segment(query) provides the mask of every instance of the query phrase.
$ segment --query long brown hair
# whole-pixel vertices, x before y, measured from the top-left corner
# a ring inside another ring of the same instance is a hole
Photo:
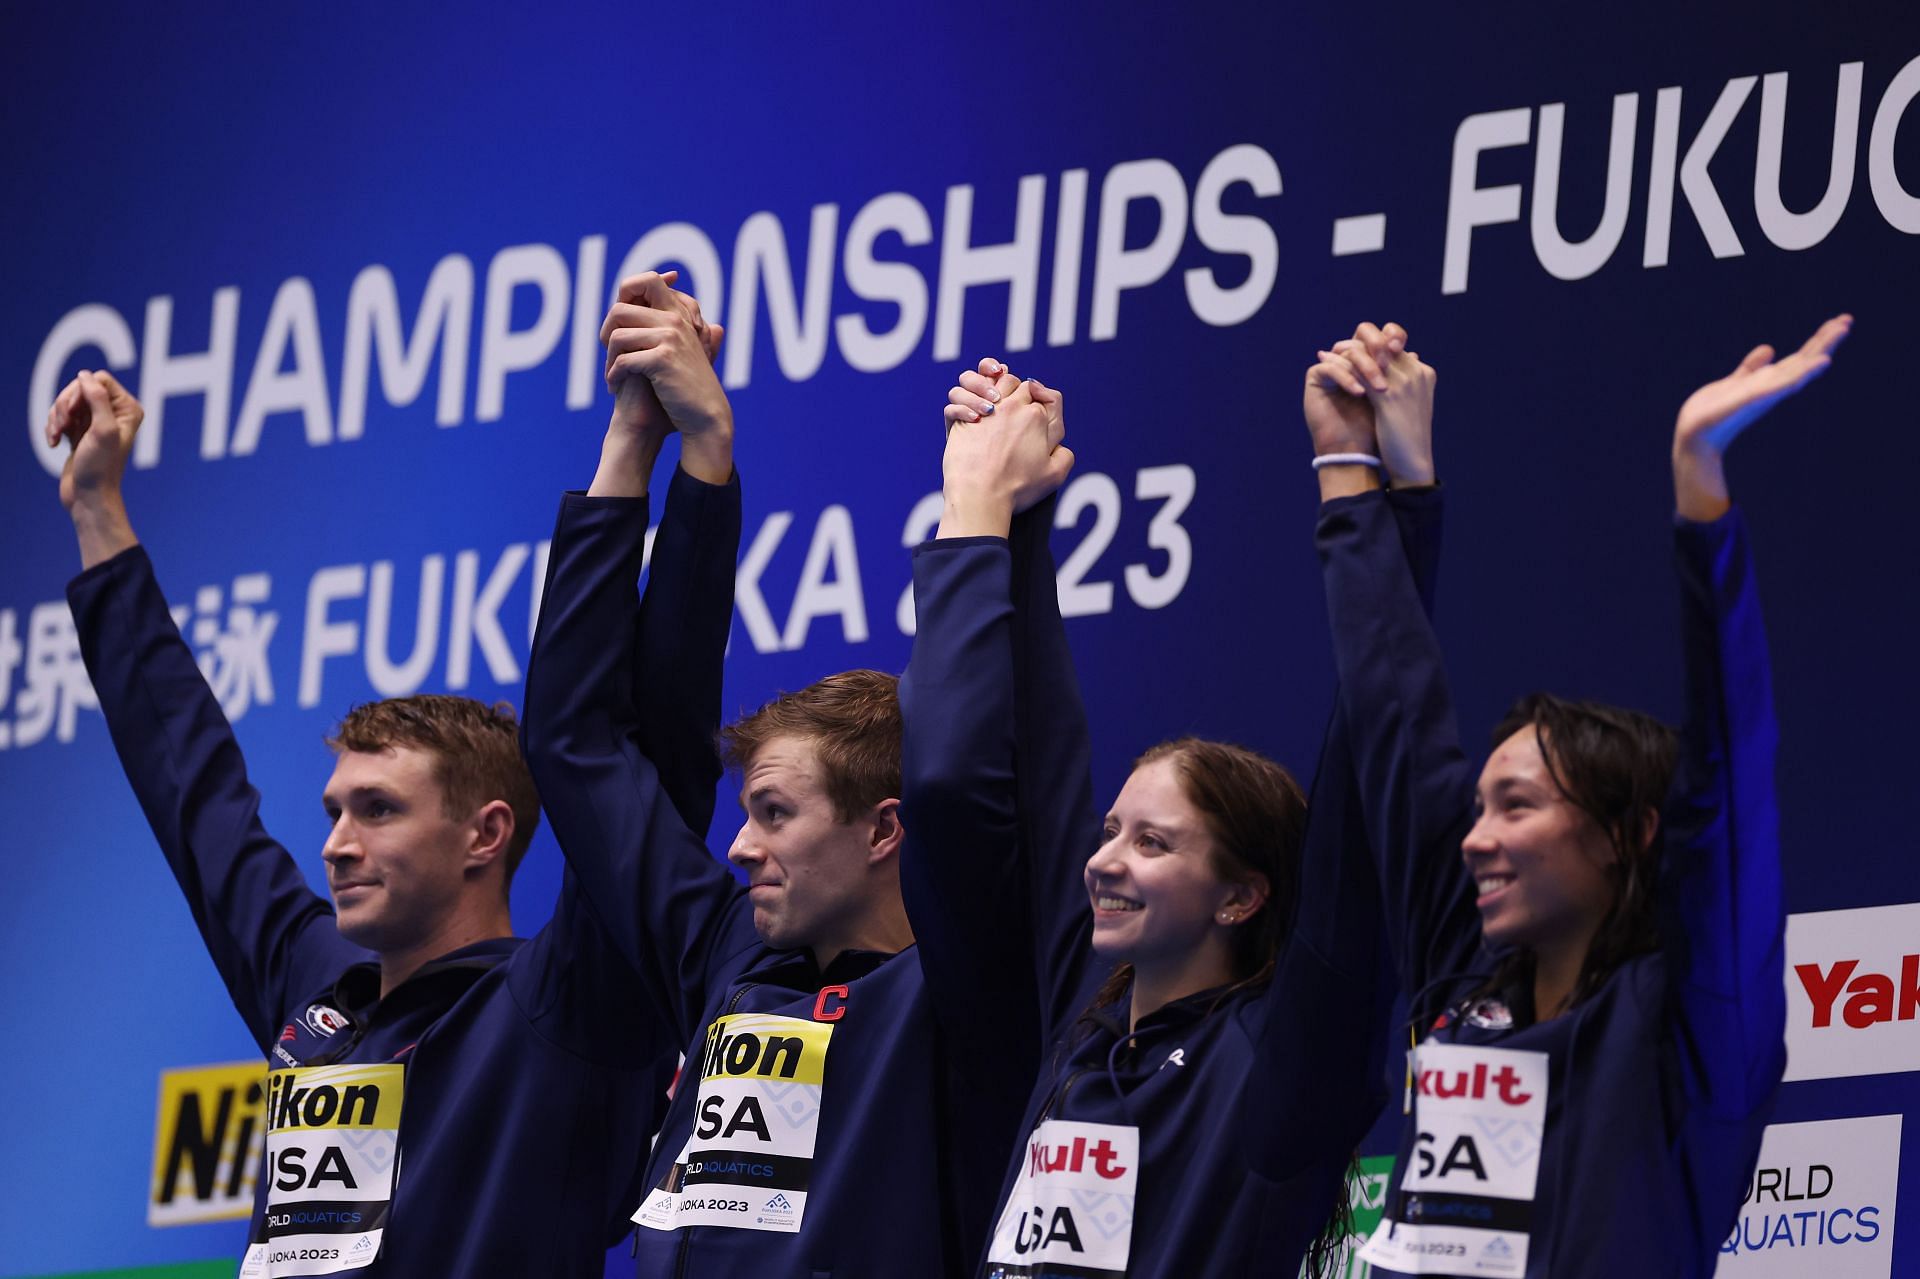
[[[1268,898],[1254,915],[1232,929],[1230,944],[1237,980],[1222,996],[1269,980],[1297,903],[1307,812],[1306,794],[1287,770],[1261,754],[1236,745],[1187,736],[1157,744],[1135,759],[1134,770],[1163,760],[1172,764],[1183,794],[1200,815],[1212,840],[1214,870],[1228,880],[1264,876],[1269,886]],[[1093,999],[1092,1008],[1102,1008],[1118,1000],[1132,983],[1132,965],[1119,964]]]
[[[1569,1009],[1593,994],[1624,961],[1657,949],[1657,886],[1665,839],[1658,815],[1674,775],[1679,740],[1672,728],[1641,712],[1590,701],[1572,701],[1541,692],[1519,698],[1492,733],[1495,746],[1530,726],[1551,779],[1561,795],[1599,825],[1616,854],[1607,871],[1614,897],[1590,944],[1568,1004]],[[1517,950],[1502,960],[1483,992],[1531,986],[1535,958],[1529,951]]]

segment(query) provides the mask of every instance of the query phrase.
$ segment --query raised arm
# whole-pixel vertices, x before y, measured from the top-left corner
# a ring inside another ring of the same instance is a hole
[[[1054,491],[1072,466],[1072,454],[1050,433],[1048,413],[1023,386],[1006,395],[996,412],[974,421],[950,420],[944,461],[943,518],[936,537],[913,552],[917,621],[913,654],[900,691],[905,722],[903,800],[911,842],[902,864],[902,888],[928,980],[963,1036],[988,1023],[1018,1032],[1022,1044],[1037,1048],[1039,1033],[1028,902],[1017,808],[1012,562],[1007,539],[1014,520]]]
[[[1746,426],[1829,367],[1832,352],[1850,331],[1851,317],[1839,316],[1823,325],[1798,351],[1775,363],[1771,347],[1756,347],[1729,376],[1695,391],[1680,411],[1673,440],[1676,534],[1686,672],[1686,713],[1675,785],[1664,815],[1667,822],[1662,925],[1680,1032],[1686,1083],[1695,1103],[1712,1119],[1744,1118],[1770,1098],[1784,1068],[1784,925],[1774,768],[1778,734],[1764,631],[1744,523],[1730,502],[1724,474],[1724,451]]]
[[[1383,933],[1380,889],[1367,835],[1367,808],[1354,763],[1344,699],[1336,698],[1313,778],[1296,916],[1269,988],[1258,1040],[1257,1087],[1247,1089],[1243,1132],[1251,1165],[1275,1181],[1307,1175],[1331,1151],[1351,1148],[1370,1124],[1384,1098],[1382,1066],[1388,1046],[1387,1020],[1395,985],[1381,963]],[[1399,485],[1383,498],[1416,594],[1431,613],[1441,536],[1442,492],[1432,481],[1432,469],[1408,463],[1404,449],[1430,433],[1432,376],[1415,356],[1404,355],[1405,330],[1362,325],[1354,340],[1337,346],[1354,354],[1331,362],[1321,378],[1353,377],[1329,387],[1308,409],[1319,455],[1392,456]],[[1381,443],[1374,421],[1377,405],[1365,399],[1362,378],[1384,374],[1395,359],[1408,362],[1402,370],[1410,394],[1384,407],[1395,436]],[[1377,493],[1377,480],[1368,464],[1348,461],[1318,468],[1320,486],[1333,497]],[[1289,1082],[1314,1086],[1317,1105],[1301,1107]]]
[[[259,802],[231,728],[174,624],[146,554],[134,533],[120,489],[126,462],[144,412],[110,374],[84,372],[57,396],[47,423],[49,444],[66,437],[72,447],[60,481],[60,495],[75,524],[84,570],[67,588],[81,650],[125,773],[188,902],[196,924],[237,1009],[264,1054],[280,1031],[289,996],[320,985],[347,964],[372,957],[338,936],[330,904],[311,891],[290,854],[267,834],[258,817]]]
[[[1091,916],[1083,875],[1086,861],[1099,842],[1101,822],[1091,790],[1091,734],[1058,602],[1057,571],[1050,545],[1057,492],[1013,517],[1009,538],[1012,570],[1016,803],[1046,1042],[1077,1015],[1087,996]],[[948,421],[974,421],[1023,384],[998,360],[989,359],[962,375],[950,396]],[[1049,441],[1064,439],[1063,393],[1028,378],[1023,385],[1046,413]]]
[[[528,673],[523,744],[558,841],[596,917],[683,1042],[696,1029],[714,964],[754,944],[750,913],[736,884],[684,822],[643,744],[641,691],[659,689],[677,673],[652,668],[662,650],[685,652],[697,670],[718,662],[728,614],[713,605],[721,592],[710,567],[732,563],[740,526],[736,490],[730,482],[732,419],[699,326],[661,278],[634,287],[635,302],[618,304],[609,320],[609,380],[618,397],[629,380],[643,378],[672,426],[683,433],[684,484],[677,479],[662,526],[648,602],[663,627],[676,609],[689,608],[687,637],[647,639],[633,593],[645,553],[647,473],[660,447],[617,408],[590,492],[564,497],[551,552],[541,618]],[[686,723],[699,713],[691,703],[657,722]]]
[[[1446,999],[1448,978],[1467,966],[1480,942],[1473,888],[1458,854],[1471,812],[1472,770],[1461,745],[1440,651],[1428,616],[1434,547],[1418,537],[1402,543],[1394,507],[1411,499],[1380,494],[1374,467],[1336,462],[1319,468],[1323,504],[1317,535],[1353,776],[1377,872],[1388,944],[1417,1019],[1425,1021]],[[1354,340],[1335,345],[1308,373],[1304,406],[1318,457],[1369,452],[1362,429],[1369,406],[1376,420],[1379,456],[1396,487],[1432,484],[1431,403],[1434,375],[1389,327],[1386,354],[1364,325]],[[1415,577],[1416,562],[1429,585]]]
[[[739,490],[732,463],[732,422],[727,416],[703,431],[683,436],[681,460],[670,483],[666,510],[651,551],[633,658],[638,745],[657,768],[663,789],[691,831],[704,839],[711,825],[722,767],[716,742],[721,716],[723,669],[739,536]],[[678,272],[645,273],[622,281],[600,333],[607,350],[606,377],[616,399],[593,492],[603,496],[645,494],[657,454],[675,427],[648,378],[634,372],[634,363],[654,339],[648,313],[656,304],[681,311],[711,365],[724,335],[723,325],[706,323],[696,300],[671,288]]]

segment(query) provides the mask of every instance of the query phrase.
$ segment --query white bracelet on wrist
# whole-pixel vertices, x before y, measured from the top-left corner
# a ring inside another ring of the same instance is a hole
[[[1377,470],[1384,468],[1380,458],[1371,454],[1354,452],[1344,452],[1320,455],[1313,458],[1312,465],[1316,471],[1326,466],[1335,465],[1362,465],[1371,467]]]

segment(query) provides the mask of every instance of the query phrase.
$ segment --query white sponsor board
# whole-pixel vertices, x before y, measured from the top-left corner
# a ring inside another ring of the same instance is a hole
[[[1735,1230],[1722,1245],[1716,1276],[1727,1279],[1891,1279],[1902,1117],[1898,1114],[1769,1126],[1765,1133],[1757,1165]]]
[[[1788,1059],[1786,1080],[1830,1078],[1920,1070],[1920,903],[1792,915],[1787,922]]]

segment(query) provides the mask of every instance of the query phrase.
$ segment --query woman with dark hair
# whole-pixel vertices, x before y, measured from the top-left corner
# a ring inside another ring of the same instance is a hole
[[[1495,749],[1477,777],[1460,747],[1439,650],[1372,469],[1349,465],[1354,492],[1324,506],[1318,533],[1342,692],[1370,840],[1378,855],[1388,934],[1421,1038],[1409,1057],[1407,1124],[1384,1221],[1361,1253],[1381,1273],[1537,1277],[1709,1274],[1736,1215],[1784,1064],[1783,922],[1772,768],[1776,737],[1765,645],[1743,524],[1727,497],[1722,455],[1744,426],[1825,369],[1851,322],[1842,315],[1777,364],[1764,346],[1685,402],[1672,446],[1687,682],[1687,726],[1679,736],[1638,712],[1538,695],[1521,700],[1494,733]],[[1308,372],[1310,395],[1333,388],[1375,405],[1383,469],[1394,485],[1432,483],[1432,450],[1424,419],[1391,409],[1412,371],[1341,342]]]
[[[1294,1274],[1305,1256],[1320,1275],[1341,1237],[1350,1157],[1385,1097],[1381,1069],[1390,981],[1378,962],[1380,914],[1337,713],[1316,771],[1311,822],[1302,790],[1277,764],[1241,747],[1183,737],[1142,754],[1103,820],[1093,807],[1086,722],[1061,621],[1047,534],[1067,466],[1058,393],[986,361],[951,393],[942,526],[913,556],[918,635],[901,691],[906,724],[903,807],[917,834],[913,854],[939,862],[945,880],[939,900],[907,899],[917,937],[970,910],[1007,917],[1006,947],[1031,950],[1033,981],[1001,995],[1007,1015],[992,1033],[1025,1036],[1037,1002],[1046,1062],[1028,1100],[1024,1140],[1007,1168],[955,1172],[1000,1178],[1002,1193],[980,1274],[1153,1277]],[[1437,493],[1395,495],[1392,511],[1410,559],[1429,566],[1437,536]],[[1327,400],[1344,447],[1372,449],[1372,411]]]

